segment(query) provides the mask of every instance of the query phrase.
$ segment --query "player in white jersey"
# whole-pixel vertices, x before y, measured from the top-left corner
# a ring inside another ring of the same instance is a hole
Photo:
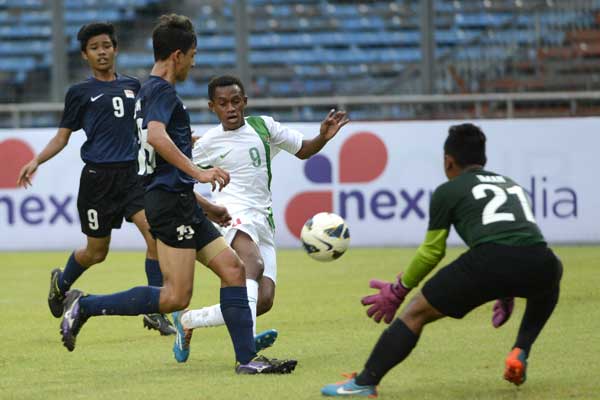
[[[218,166],[230,173],[230,183],[222,191],[213,193],[213,201],[227,208],[232,218],[230,227],[222,228],[223,236],[244,262],[246,270],[246,286],[256,335],[256,316],[264,314],[272,308],[275,292],[277,269],[271,191],[271,159],[282,150],[302,159],[307,159],[321,150],[349,120],[345,112],[332,110],[321,125],[319,134],[310,140],[303,139],[302,133],[284,126],[269,116],[245,117],[243,112],[248,102],[243,85],[238,78],[231,76],[222,76],[212,79],[208,86],[209,107],[218,117],[222,124],[209,130],[195,142],[193,150],[193,162],[203,168]],[[224,321],[218,304],[204,308],[177,313],[189,339],[191,330],[195,328],[223,325]],[[258,350],[272,345],[277,335],[276,330],[268,330],[254,337]]]

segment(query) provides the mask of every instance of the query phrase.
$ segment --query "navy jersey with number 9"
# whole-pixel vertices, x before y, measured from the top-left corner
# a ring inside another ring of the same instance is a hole
[[[70,87],[66,95],[63,115],[59,126],[74,131],[81,129],[85,131],[87,139],[81,148],[81,157],[83,161],[99,164],[115,163],[135,161],[137,153],[137,131],[133,117],[135,97],[140,88],[138,79],[123,75],[118,75],[114,81],[101,81],[92,77]]]

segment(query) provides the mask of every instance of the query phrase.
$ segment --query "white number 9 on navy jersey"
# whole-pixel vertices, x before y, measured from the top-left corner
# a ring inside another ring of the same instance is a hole
[[[137,99],[135,106],[135,118],[137,127],[139,144],[138,159],[138,175],[145,175],[153,173],[156,166],[155,155],[155,151],[153,147],[149,145],[147,139],[148,133],[147,129],[143,129],[143,118],[139,117],[138,116],[141,110],[141,101]]]
[[[122,98],[120,97],[113,97],[112,100],[113,107],[114,109],[114,113],[115,117],[120,118],[124,117],[125,111],[124,104]]]

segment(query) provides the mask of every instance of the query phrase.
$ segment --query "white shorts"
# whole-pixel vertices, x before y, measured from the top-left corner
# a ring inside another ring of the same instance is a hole
[[[237,231],[241,231],[249,235],[252,240],[257,244],[264,264],[264,269],[263,276],[266,276],[276,283],[277,272],[276,253],[276,248],[274,238],[274,230],[269,222],[268,217],[263,213],[253,210],[246,210],[239,213],[232,215],[232,225],[224,228],[218,227],[227,243],[231,245]]]

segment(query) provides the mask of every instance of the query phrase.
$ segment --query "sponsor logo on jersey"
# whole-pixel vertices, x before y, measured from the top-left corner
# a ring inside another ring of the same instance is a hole
[[[132,90],[128,89],[124,89],[124,93],[127,98],[135,98],[135,94]]]
[[[90,98],[91,102],[94,102],[103,96],[105,94],[101,93],[103,94],[100,94],[96,96],[94,96]]]

